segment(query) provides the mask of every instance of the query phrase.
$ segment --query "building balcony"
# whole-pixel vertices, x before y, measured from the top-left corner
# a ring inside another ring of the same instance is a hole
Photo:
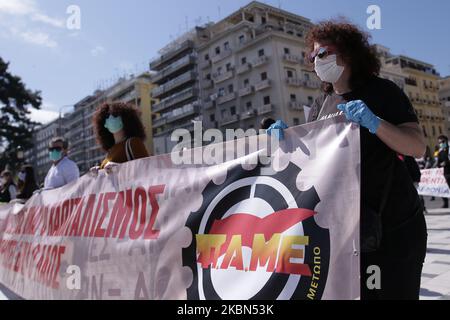
[[[218,98],[217,100],[217,104],[220,105],[233,100],[236,99],[236,92],[233,92]]]
[[[204,80],[203,80],[201,85],[203,89],[209,89],[213,87],[214,83],[212,80],[208,80],[206,79]]]
[[[233,70],[230,70],[221,74],[217,74],[217,73],[213,75],[214,82],[217,84],[232,78],[233,76]]]
[[[155,129],[160,127],[166,124],[167,123],[167,119],[164,115],[164,117],[160,117],[154,120],[153,119],[152,126]]]
[[[251,70],[251,65],[250,63],[246,63],[240,66],[236,69],[236,72],[238,75],[243,74]]]
[[[158,103],[153,106],[153,112],[158,113],[165,109],[175,105],[193,97],[198,95],[198,89],[194,88],[189,88],[174,94],[164,99]]]
[[[232,50],[230,49],[228,49],[221,52],[221,53],[216,55],[211,58],[212,63],[216,63],[232,55]]]
[[[253,86],[249,86],[245,87],[241,89],[240,89],[238,93],[239,97],[241,97],[249,95],[253,93]]]
[[[199,106],[199,102],[196,101],[196,102],[188,104],[180,108],[174,110],[167,115],[167,123],[171,123],[189,116],[191,116],[199,113],[200,109]]]
[[[321,83],[318,81],[310,80],[306,80],[305,83],[305,87],[313,89],[320,89],[321,87]]]
[[[304,86],[305,81],[301,79],[291,77],[286,79],[286,82],[289,86],[298,87]]]
[[[166,52],[162,54],[162,55],[150,62],[150,69],[159,71],[159,70],[163,69],[165,64],[169,61],[185,51],[194,47],[194,42],[191,40],[187,40],[166,50]]]
[[[255,84],[254,87],[255,91],[259,91],[264,90],[271,87],[271,81],[268,79],[261,81]]]
[[[258,115],[262,115],[272,112],[274,107],[273,106],[272,104],[268,104],[257,108],[257,111]]]
[[[241,116],[242,121],[243,120],[255,117],[257,114],[256,110],[245,111]]]
[[[304,59],[300,56],[289,54],[284,54],[283,59],[284,61],[289,63],[296,64],[304,65]]]
[[[252,65],[254,68],[259,67],[269,62],[269,58],[265,55],[262,56],[257,58],[258,59],[253,60]]]
[[[192,71],[188,71],[190,72],[185,73],[178,77],[156,88],[152,90],[152,96],[153,98],[157,98],[166,93],[190,81],[192,81],[196,79],[196,73]]]
[[[199,63],[199,68],[203,70],[204,69],[210,68],[212,64],[211,61],[212,60],[207,60],[205,61],[201,61],[203,62]]]
[[[206,110],[210,109],[214,107],[214,102],[211,100],[209,101],[204,102],[203,107]]]
[[[164,79],[164,78],[169,76],[180,69],[195,63],[195,58],[193,54],[186,56],[164,68],[159,72],[151,77],[151,81],[154,83],[157,83]]]
[[[231,115],[223,118],[219,121],[219,125],[222,126],[228,125],[239,121],[239,115],[237,114],[233,115]]]
[[[290,101],[288,104],[289,108],[290,108],[295,111],[302,111],[304,110],[303,106],[304,108],[305,103],[298,101]]]

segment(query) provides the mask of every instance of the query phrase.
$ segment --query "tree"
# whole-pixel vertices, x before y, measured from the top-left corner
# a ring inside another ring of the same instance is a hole
[[[32,147],[32,133],[37,123],[33,122],[29,117],[30,112],[28,108],[40,109],[42,100],[40,91],[32,91],[26,88],[20,77],[11,74],[8,70],[9,64],[0,57],[0,171],[9,164],[14,170],[18,162],[17,155],[17,150],[19,146],[25,150]]]

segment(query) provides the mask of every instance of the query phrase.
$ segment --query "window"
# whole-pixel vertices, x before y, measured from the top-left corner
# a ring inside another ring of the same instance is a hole
[[[225,92],[225,89],[223,88],[219,88],[218,93],[219,96],[223,96]]]
[[[210,59],[209,54],[205,54],[204,59],[206,61],[208,61]]]
[[[433,137],[436,136],[436,130],[435,126],[432,126],[432,133]]]
[[[297,99],[295,94],[291,94],[290,97],[290,101],[292,102],[296,102]]]
[[[310,79],[310,75],[307,73],[304,74],[304,79],[307,81],[311,80]]]
[[[215,114],[211,114],[210,117],[210,121],[213,122],[215,121]]]
[[[294,73],[293,70],[288,69],[287,72],[287,77],[289,78],[293,78],[294,77]]]
[[[217,69],[217,73],[220,74],[222,73],[222,67],[218,67]]]
[[[221,51],[220,47],[216,47],[215,50],[216,55],[220,54],[221,52]]]
[[[243,83],[244,83],[244,86],[245,88],[249,86],[249,79],[245,79]]]
[[[262,24],[266,24],[267,22],[267,21],[266,17],[261,17],[261,22]]]
[[[311,105],[314,103],[314,100],[312,96],[308,96],[308,104]]]
[[[252,107],[252,103],[253,102],[249,101],[246,103],[246,107],[247,111],[251,111]]]
[[[239,38],[239,43],[242,44],[245,42],[245,36],[244,35],[240,35]]]
[[[233,83],[232,85],[231,83],[228,87],[228,89],[229,93],[233,93],[234,89]]]
[[[247,58],[245,57],[244,56],[241,60],[241,64],[244,65],[247,63]]]
[[[231,64],[232,63],[227,63],[226,66],[226,70],[229,71],[232,69]]]
[[[443,134],[442,127],[439,126],[439,134],[442,135]]]
[[[285,54],[289,55],[290,53],[290,49],[288,48],[284,48],[284,54]]]
[[[293,118],[293,122],[294,126],[296,126],[300,125],[300,122],[298,118]]]
[[[269,105],[271,102],[270,96],[265,96],[263,99],[264,106],[265,105]]]
[[[230,47],[229,42],[225,42],[224,45],[224,50],[226,51],[230,50]]]
[[[221,111],[221,116],[223,119],[226,115],[226,111],[227,110],[223,109]]]
[[[233,105],[230,109],[230,111],[231,115],[235,115],[236,113],[236,107],[234,106]]]
[[[267,74],[268,73],[264,72],[262,73],[261,74],[261,79],[262,81],[267,80]]]
[[[265,55],[265,53],[264,49],[260,49],[258,52],[258,56],[261,57]]]
[[[211,80],[211,74],[210,73],[206,75],[206,80]]]

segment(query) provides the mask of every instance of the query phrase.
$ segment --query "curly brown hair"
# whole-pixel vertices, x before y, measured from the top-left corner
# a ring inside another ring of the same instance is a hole
[[[141,113],[137,108],[129,104],[123,103],[104,103],[95,113],[93,120],[97,140],[104,151],[108,152],[115,144],[114,136],[109,130],[104,127],[106,119],[108,118],[110,114],[116,117],[121,115],[124,126],[124,130],[126,138],[140,138],[145,141],[146,136],[144,127],[141,120]]]
[[[349,80],[350,88],[353,90],[365,84],[371,77],[380,75],[381,62],[375,46],[369,44],[370,35],[349,22],[344,18],[323,21],[313,27],[308,33],[306,40],[306,44],[310,53],[314,51],[314,43],[317,42],[324,44],[333,45],[337,50],[351,70],[351,75]],[[328,83],[323,83],[323,89],[327,92],[332,92],[333,88],[332,84]]]

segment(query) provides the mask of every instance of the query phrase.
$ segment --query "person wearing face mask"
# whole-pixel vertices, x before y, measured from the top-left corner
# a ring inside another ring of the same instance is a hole
[[[425,154],[426,146],[422,131],[419,126],[417,116],[407,96],[395,83],[379,77],[380,63],[375,47],[369,44],[369,36],[344,20],[338,21],[326,21],[313,26],[307,37],[307,45],[311,53],[309,57],[318,76],[323,82],[323,93],[312,106],[308,122],[325,119],[343,114],[349,121],[360,125],[361,175],[360,245],[361,251],[361,300],[419,299],[421,274],[426,251],[427,233],[423,207],[417,191],[409,174],[397,154],[419,158]],[[371,266],[379,266],[381,273],[381,289],[372,290],[366,285],[369,277],[368,268]]]
[[[437,158],[437,164],[439,168],[443,168],[444,170],[444,176],[448,185],[449,185],[450,188],[450,169],[449,148],[448,137],[443,135],[442,135],[438,137],[439,147]],[[442,208],[449,208],[449,199],[447,198],[443,198],[444,203]]]
[[[49,145],[48,152],[49,150],[49,157],[53,163],[46,176],[44,182],[44,190],[54,189],[62,187],[78,179],[80,175],[79,169],[75,162],[69,159],[67,155],[68,151],[68,142],[64,138],[60,137],[56,137],[52,139]]]
[[[18,186],[19,192],[17,196],[17,199],[19,199],[23,201],[27,201],[28,199],[32,197],[33,194],[38,188],[35,178],[34,170],[32,166],[28,165],[24,165],[18,174]]]
[[[142,123],[138,109],[129,104],[121,103],[105,103],[97,111],[93,119],[97,140],[103,150],[108,153],[100,166],[92,169],[90,172],[97,173],[99,169],[110,169],[119,164],[138,159],[149,157],[149,153],[146,148],[144,142],[146,137],[144,127]]]
[[[17,191],[16,185],[14,184],[12,174],[9,170],[4,170],[0,175],[0,203],[8,203],[13,200],[16,199]]]

